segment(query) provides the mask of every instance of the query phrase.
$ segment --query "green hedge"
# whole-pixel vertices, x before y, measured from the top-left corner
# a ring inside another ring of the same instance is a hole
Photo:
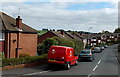
[[[7,58],[3,59],[2,62],[2,67],[5,66],[11,65],[15,66],[13,65],[25,64],[37,62],[45,62],[47,59],[47,54],[42,54],[44,55],[38,56],[27,57],[15,58],[8,58],[10,59]]]

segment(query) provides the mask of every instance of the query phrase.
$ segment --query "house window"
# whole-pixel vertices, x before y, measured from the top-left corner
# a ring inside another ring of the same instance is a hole
[[[96,45],[96,43],[93,43],[93,45]]]
[[[114,38],[114,36],[110,36],[110,38]]]
[[[96,39],[91,39],[91,41],[96,41]]]
[[[0,41],[4,41],[5,39],[5,33],[0,32]]]
[[[101,43],[101,40],[98,40],[98,43]]]

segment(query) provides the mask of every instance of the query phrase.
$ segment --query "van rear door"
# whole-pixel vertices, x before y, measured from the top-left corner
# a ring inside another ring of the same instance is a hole
[[[66,48],[56,47],[51,47],[48,53],[48,58],[54,60],[60,61],[64,61],[65,57],[66,52],[65,54]]]

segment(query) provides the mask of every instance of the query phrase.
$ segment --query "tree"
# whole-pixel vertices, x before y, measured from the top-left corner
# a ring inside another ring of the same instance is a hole
[[[37,51],[38,55],[40,55],[48,53],[49,48],[53,45],[58,45],[58,41],[55,39],[58,37],[54,37],[52,38],[48,38],[43,41],[43,43],[38,45],[37,47]]]
[[[116,28],[118,29],[115,29],[114,33],[120,33],[120,28]]]
[[[100,33],[112,33],[108,31],[104,31],[104,30]]]

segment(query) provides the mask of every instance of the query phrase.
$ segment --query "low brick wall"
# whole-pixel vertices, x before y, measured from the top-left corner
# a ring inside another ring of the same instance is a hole
[[[26,64],[22,64],[11,66],[5,66],[1,68],[0,69],[1,70],[7,70],[14,69],[25,68],[34,66],[39,65],[46,64],[47,62],[48,61],[41,63],[42,62],[38,62]]]

